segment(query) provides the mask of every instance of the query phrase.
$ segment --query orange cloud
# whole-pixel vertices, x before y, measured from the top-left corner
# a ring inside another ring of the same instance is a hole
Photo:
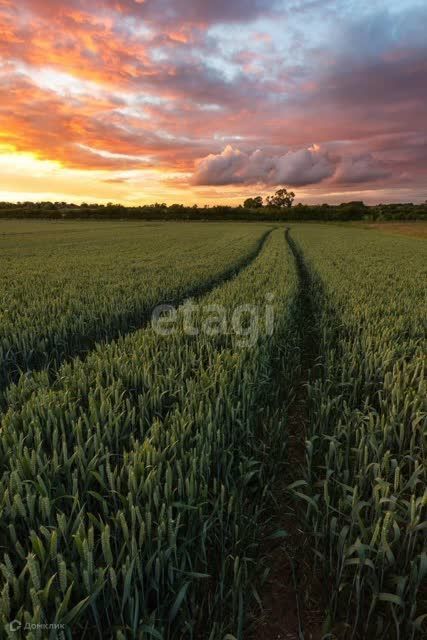
[[[176,42],[184,43],[188,43],[189,41],[189,36],[181,32],[176,32],[172,31],[167,34],[170,39]]]

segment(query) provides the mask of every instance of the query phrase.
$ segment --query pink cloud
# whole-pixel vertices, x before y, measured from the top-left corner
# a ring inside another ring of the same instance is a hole
[[[386,178],[391,176],[392,172],[370,154],[359,155],[361,156],[343,158],[338,167],[334,177],[334,182],[342,184],[353,184],[370,182]]]
[[[271,156],[260,150],[247,154],[228,145],[222,152],[216,155],[211,154],[197,162],[193,180],[193,184],[206,185],[247,184],[261,184],[270,185],[287,184],[292,186],[314,184],[319,182],[329,177],[334,173],[335,165],[328,155],[317,146],[288,152],[279,156]]]

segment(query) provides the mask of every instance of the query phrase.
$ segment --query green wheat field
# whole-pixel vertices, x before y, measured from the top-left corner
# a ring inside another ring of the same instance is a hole
[[[223,640],[263,638],[259,625],[264,605],[263,589],[270,570],[264,539],[276,540],[286,550],[288,531],[275,525],[283,509],[297,522],[306,571],[320,584],[321,635],[312,637],[405,639],[422,638],[427,624],[426,381],[425,377],[426,241],[345,225],[237,223],[192,222],[0,221],[1,304],[0,309],[0,637],[38,639],[190,639]],[[174,331],[160,333],[151,315],[157,305],[174,305]],[[201,331],[208,310],[225,309],[220,331]],[[238,306],[246,320],[236,333],[231,315]],[[192,301],[192,332],[186,327],[183,309]],[[300,421],[301,455],[291,443]],[[304,410],[295,413],[297,387],[303,395]],[[302,610],[307,595],[296,583]]]

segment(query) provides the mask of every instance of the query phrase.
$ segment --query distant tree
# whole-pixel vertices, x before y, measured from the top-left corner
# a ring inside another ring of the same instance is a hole
[[[247,198],[244,202],[243,206],[245,207],[243,208],[249,208],[254,209],[263,207],[263,200],[262,196],[257,196],[255,197]]]
[[[291,207],[295,197],[295,193],[291,191],[288,192],[286,188],[282,188],[277,190],[274,196],[268,196],[267,199],[268,206],[279,208]]]

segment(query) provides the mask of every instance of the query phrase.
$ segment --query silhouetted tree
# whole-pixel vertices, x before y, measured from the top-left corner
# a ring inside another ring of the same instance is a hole
[[[244,208],[249,208],[253,209],[260,208],[263,206],[263,200],[262,196],[255,196],[257,197],[253,197],[247,198],[244,202]]]
[[[286,188],[282,188],[277,190],[274,196],[268,196],[267,199],[268,206],[279,208],[291,207],[295,197],[295,193],[291,191],[288,192]]]

